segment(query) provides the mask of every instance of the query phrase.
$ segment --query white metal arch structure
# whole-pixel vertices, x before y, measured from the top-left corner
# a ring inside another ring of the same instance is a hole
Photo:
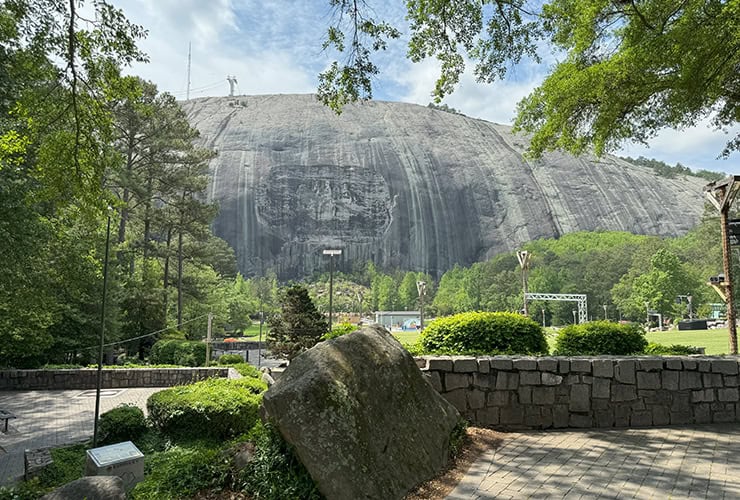
[[[539,300],[562,301],[578,302],[578,322],[579,324],[587,322],[587,296],[583,294],[559,294],[537,293],[526,293],[525,295],[526,299]]]

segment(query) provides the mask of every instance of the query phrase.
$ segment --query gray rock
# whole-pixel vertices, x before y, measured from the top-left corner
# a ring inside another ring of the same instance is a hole
[[[409,353],[382,327],[366,327],[356,332],[323,342],[294,359],[276,383],[264,394],[263,403],[266,417],[275,423],[286,441],[291,444],[324,495],[329,499],[400,498],[415,485],[433,476],[446,463],[450,433],[460,418],[458,412],[427,383]]]
[[[126,496],[122,479],[117,476],[88,476],[73,481],[41,497],[41,500],[125,500]]]
[[[438,276],[455,264],[466,265],[521,247],[522,243],[584,230],[619,230],[652,235],[675,235],[684,233],[700,219],[704,204],[702,189],[707,180],[689,176],[673,179],[659,178],[648,168],[633,166],[615,157],[572,156],[555,151],[534,162],[523,158],[528,139],[513,135],[510,127],[410,104],[375,101],[347,105],[340,116],[318,102],[313,94],[197,98],[181,104],[193,125],[201,132],[202,142],[220,152],[210,165],[212,177],[207,195],[221,207],[213,231],[234,247],[241,272],[250,276],[272,267],[286,280],[327,269],[320,248],[340,245],[344,251],[337,263],[340,269],[350,269],[353,262],[373,261],[380,267],[427,271]]]

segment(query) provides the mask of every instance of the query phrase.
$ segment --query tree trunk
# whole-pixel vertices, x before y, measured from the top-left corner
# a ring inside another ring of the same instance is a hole
[[[178,330],[182,329],[183,296],[182,290],[183,264],[183,236],[181,228],[178,232],[178,248],[177,252],[178,266],[177,297],[177,318]]]
[[[164,262],[163,279],[163,289],[164,319],[163,323],[166,327],[168,316],[168,298],[169,276],[169,272],[170,252],[171,244],[172,228],[168,228],[167,233],[165,258]]]

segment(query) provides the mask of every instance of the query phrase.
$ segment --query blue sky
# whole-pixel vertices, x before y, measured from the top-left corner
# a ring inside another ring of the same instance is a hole
[[[149,55],[150,63],[133,67],[130,72],[152,81],[161,89],[183,100],[186,96],[188,43],[192,43],[191,97],[227,95],[229,90],[226,75],[237,77],[239,94],[312,93],[316,90],[318,73],[328,65],[334,54],[321,52],[324,31],[333,18],[328,0],[112,0],[113,4],[122,9],[130,20],[146,28],[150,34],[140,45]],[[678,162],[691,167],[740,174],[740,152],[725,160],[716,159],[726,141],[740,130],[738,125],[728,135],[711,127],[707,122],[683,131],[666,130],[651,141],[649,147],[628,144],[615,154],[657,158],[672,165]],[[465,75],[457,91],[444,102],[469,116],[506,124],[512,123],[516,103],[542,81],[548,67],[527,62],[511,69],[506,81],[479,85],[469,73]],[[407,36],[405,32],[401,39],[391,43],[387,52],[377,59],[382,72],[374,84],[374,99],[429,104],[438,66],[433,60],[414,65],[405,58]],[[378,9],[377,16],[393,23],[404,31],[404,1],[369,3]]]

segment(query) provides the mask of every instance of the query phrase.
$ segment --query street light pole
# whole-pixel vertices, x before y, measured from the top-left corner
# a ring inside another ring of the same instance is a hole
[[[646,308],[646,327],[649,328],[650,322],[649,301],[648,303],[646,300],[645,304]]]
[[[426,290],[426,282],[422,281],[417,281],[416,286],[417,284],[417,290],[419,295],[420,305],[420,331],[423,331],[424,327],[424,298]]]
[[[102,369],[104,349],[106,307],[107,283],[108,268],[110,237],[111,215],[109,206],[107,221],[106,238],[104,259],[103,280],[103,286],[101,310],[100,343],[97,372],[95,409],[94,420],[93,449],[97,446],[98,429],[100,409],[100,403],[102,380]]]
[[[329,301],[329,316],[328,331],[331,332],[332,330],[333,308],[333,284],[334,262],[334,255],[341,255],[342,251],[341,249],[326,249],[322,251],[324,255],[330,255],[330,278]]]

